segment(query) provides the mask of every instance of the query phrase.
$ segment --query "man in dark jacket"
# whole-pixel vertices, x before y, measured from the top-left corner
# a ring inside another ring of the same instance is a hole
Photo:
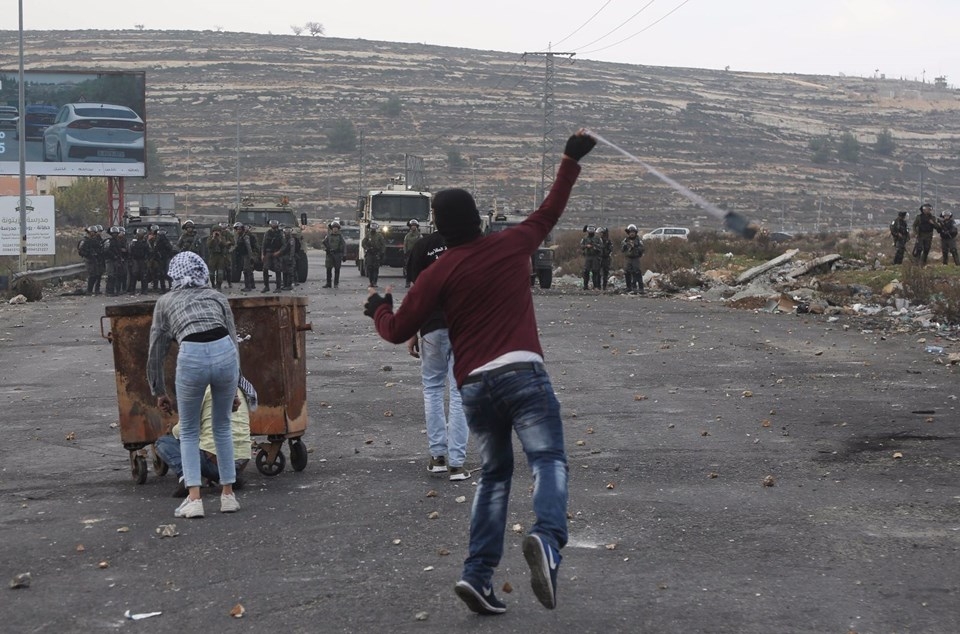
[[[932,214],[932,207],[929,203],[925,203],[920,206],[920,212],[916,217],[913,223],[913,229],[917,237],[913,252],[913,256],[922,266],[927,263],[928,255],[932,245],[932,240],[934,231],[939,229],[939,220]]]
[[[894,241],[895,253],[893,264],[901,264],[905,253],[906,245],[910,237],[909,229],[906,220],[907,211],[900,211],[896,219],[891,222],[890,229],[891,235]]]
[[[939,230],[941,241],[942,263],[946,266],[949,262],[949,256],[952,255],[954,260],[955,265],[960,265],[960,257],[958,257],[957,240],[958,230],[951,211],[945,211],[941,213]]]

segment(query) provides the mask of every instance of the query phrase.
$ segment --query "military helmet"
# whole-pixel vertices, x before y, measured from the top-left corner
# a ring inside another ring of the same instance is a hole
[[[182,224],[182,228],[186,229],[188,227],[193,227],[195,223],[191,220],[185,220]]]
[[[152,232],[156,232],[159,230],[159,226],[155,224],[151,224],[148,229]]]
[[[112,234],[119,234],[120,232],[120,228],[116,226],[111,226],[109,229],[109,233]]]
[[[408,227],[419,226],[419,223],[417,219],[411,219],[407,222]]]
[[[941,213],[944,218],[951,218],[953,214],[952,213],[951,211],[947,210]]]
[[[932,211],[932,205],[929,203],[924,203],[919,207],[920,211],[922,211],[925,209],[931,209]]]
[[[589,233],[595,233],[596,231],[596,226],[592,225],[588,225],[585,230]]]
[[[159,235],[166,236],[168,231],[161,229],[157,231]]]
[[[221,228],[226,228],[228,227],[228,223],[226,222],[219,222],[218,225]]]
[[[608,234],[608,230],[607,227],[600,227],[599,230],[599,234],[600,232],[603,236],[604,235]]]
[[[629,224],[626,229],[627,232],[637,232],[638,230],[636,225],[634,224]]]
[[[233,228],[236,229],[240,229],[244,228],[244,224],[238,221],[233,224]]]
[[[335,220],[334,220],[330,223],[329,227],[331,228],[335,227],[339,228],[341,225],[339,221]]]
[[[271,227],[276,229],[279,225],[279,221],[275,219],[273,219],[269,221],[270,228]]]
[[[95,233],[96,231],[96,225],[91,225],[87,227],[86,227],[85,231],[89,233]]]
[[[122,226],[118,226],[119,232],[120,234],[124,234],[126,233],[126,229],[125,227],[121,225]]]
[[[144,235],[148,232],[143,228],[141,227],[136,229],[136,235],[140,236],[143,235]]]
[[[105,229],[104,228],[103,226],[98,224],[98,225],[95,226],[95,231],[100,232],[101,232]]]
[[[286,226],[286,224],[283,228],[283,232],[286,233],[292,233],[293,229],[293,227],[291,226]]]
[[[369,229],[375,231],[379,229],[379,224],[376,222],[370,222],[369,227]]]
[[[905,211],[900,211],[899,213],[898,211],[898,216],[903,217],[907,215],[907,212]]]

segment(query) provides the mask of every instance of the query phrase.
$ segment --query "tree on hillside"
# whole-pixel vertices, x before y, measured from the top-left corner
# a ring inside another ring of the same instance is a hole
[[[144,24],[135,24],[134,27],[139,31],[143,31],[144,29]]]
[[[291,30],[296,36],[300,36],[303,32],[304,31],[304,27],[296,25],[291,25]]]
[[[833,149],[833,139],[829,136],[821,136],[810,140],[808,144],[809,149],[813,152],[811,159],[815,164],[824,164],[830,161]]]
[[[67,187],[61,188],[54,193],[56,214],[60,225],[85,226],[103,222],[103,216],[101,210],[107,206],[107,186],[106,179],[97,177],[83,177],[77,179],[73,184]]]
[[[398,95],[391,94],[383,106],[382,111],[386,116],[392,117],[396,117],[400,115],[402,110],[402,103]]]
[[[859,161],[860,149],[860,144],[856,137],[851,132],[847,131],[842,134],[837,152],[840,159],[849,163],[856,163]]]
[[[889,156],[893,154],[896,148],[896,144],[889,129],[885,129],[877,135],[877,137],[874,148],[877,153],[884,156]]]
[[[349,120],[343,119],[339,119],[332,124],[328,130],[327,135],[327,146],[330,151],[338,153],[346,153],[355,151],[357,144],[357,136],[355,128]]]
[[[447,168],[449,173],[459,173],[468,166],[467,160],[461,155],[460,151],[454,148],[450,148],[447,153]]]
[[[322,24],[318,22],[311,21],[304,24],[305,28],[310,34],[312,36],[324,35],[325,30]]]

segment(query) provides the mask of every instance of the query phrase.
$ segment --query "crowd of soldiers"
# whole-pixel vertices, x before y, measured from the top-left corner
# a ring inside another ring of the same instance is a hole
[[[86,228],[85,235],[78,244],[78,253],[85,261],[87,280],[86,294],[100,295],[102,278],[106,276],[106,295],[161,293],[169,290],[168,265],[177,252],[190,251],[202,256],[209,267],[212,287],[221,290],[224,283],[232,289],[232,271],[242,272],[243,292],[255,291],[254,270],[263,270],[263,293],[270,292],[270,274],[274,273],[276,293],[291,289],[296,281],[295,256],[302,246],[291,227],[280,227],[278,221],[272,220],[260,246],[248,227],[237,221],[232,228],[224,221],[211,228],[208,238],[201,237],[194,222],[187,219],[181,226],[182,232],[176,244],[172,243],[165,230],[156,224],[136,229],[134,237],[128,241],[126,228],[122,226],[110,227],[105,238],[103,225],[92,225]]]
[[[944,210],[939,217],[934,216],[932,205],[925,203],[920,206],[919,212],[911,225],[916,238],[912,252],[913,261],[923,266],[927,264],[929,252],[932,246],[934,232],[939,233],[942,262],[945,266],[952,256],[955,265],[960,266],[960,256],[958,256],[957,243],[958,228],[950,210]],[[907,212],[901,211],[889,226],[895,249],[893,264],[902,264],[911,233],[906,218]]]
[[[591,282],[594,290],[607,290],[614,245],[610,237],[608,228],[587,225],[583,227],[584,236],[580,242],[580,249],[584,259],[582,274],[583,278],[583,290],[589,290]],[[626,236],[622,239],[620,248],[625,257],[624,274],[627,293],[643,293],[644,289],[640,259],[644,252],[644,245],[639,237],[636,225],[630,224],[625,230]]]

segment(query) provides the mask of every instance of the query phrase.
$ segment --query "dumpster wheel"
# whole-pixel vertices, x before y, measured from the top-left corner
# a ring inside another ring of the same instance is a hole
[[[146,457],[136,452],[130,452],[131,475],[137,484],[143,484],[146,482],[148,473]]]
[[[308,453],[307,448],[300,438],[293,438],[288,441],[289,446],[291,466],[294,470],[298,472],[302,471],[306,468],[308,460]]]
[[[264,475],[269,476],[276,476],[284,470],[286,463],[286,459],[282,451],[277,450],[276,457],[273,462],[269,462],[268,452],[262,448],[257,452],[256,459],[256,465],[259,472]]]

